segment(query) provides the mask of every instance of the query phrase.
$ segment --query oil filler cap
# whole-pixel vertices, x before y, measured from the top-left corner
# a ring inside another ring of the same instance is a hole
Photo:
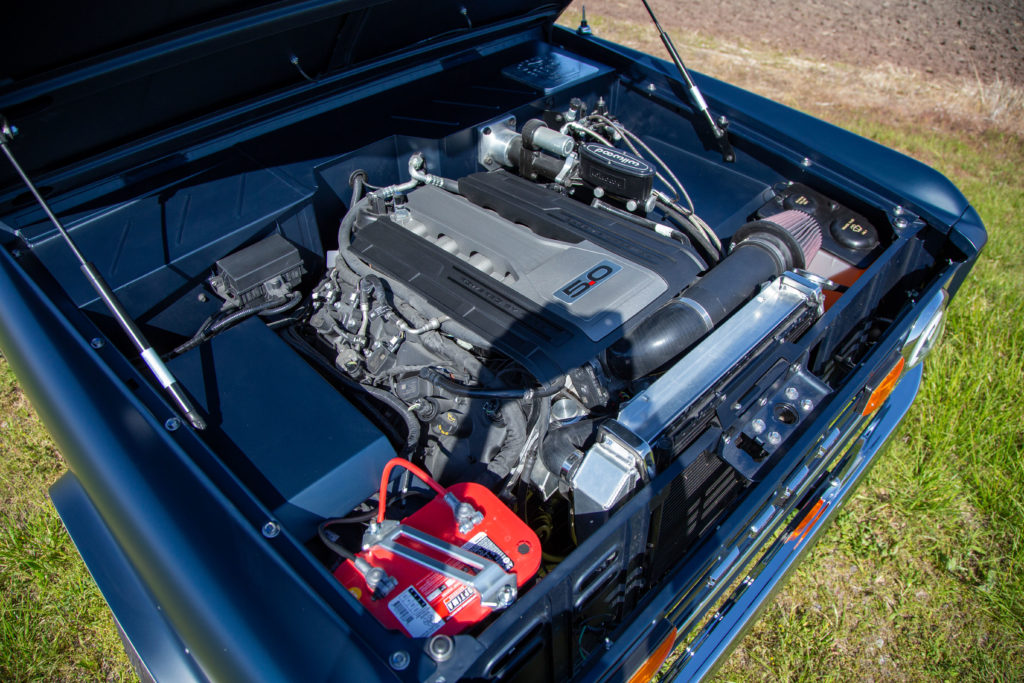
[[[878,234],[875,228],[866,222],[848,213],[839,213],[830,224],[830,231],[833,238],[842,246],[849,249],[860,251],[870,250],[877,246],[879,242]]]

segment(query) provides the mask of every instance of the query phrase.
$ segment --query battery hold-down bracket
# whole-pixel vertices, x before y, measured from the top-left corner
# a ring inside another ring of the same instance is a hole
[[[346,560],[335,571],[335,576],[385,628],[402,631],[408,637],[421,638],[437,634],[454,635],[479,622],[495,610],[505,609],[515,601],[519,588],[532,578],[540,566],[541,546],[537,535],[487,488],[471,482],[459,483],[444,489],[423,472],[405,460],[391,460],[382,479],[381,501],[385,500],[387,480],[393,467],[407,468],[430,485],[439,495],[413,514],[399,521],[379,518],[369,526],[363,538],[363,549],[353,560]]]

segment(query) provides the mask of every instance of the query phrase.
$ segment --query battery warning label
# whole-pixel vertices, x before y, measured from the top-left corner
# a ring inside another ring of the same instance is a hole
[[[397,619],[410,636],[416,638],[430,636],[443,626],[445,622],[440,616],[414,587],[410,586],[388,603],[388,608]]]
[[[485,532],[479,532],[462,546],[464,549],[475,554],[482,556],[501,566],[506,572],[510,572],[514,568],[514,564],[510,557],[503,552],[487,535]]]

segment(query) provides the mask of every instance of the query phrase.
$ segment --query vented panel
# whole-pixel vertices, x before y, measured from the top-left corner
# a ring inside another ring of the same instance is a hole
[[[653,547],[652,580],[657,581],[710,529],[735,498],[741,489],[741,485],[733,469],[712,453],[704,453],[695,460],[671,485],[661,509],[659,522],[652,526],[651,541]]]

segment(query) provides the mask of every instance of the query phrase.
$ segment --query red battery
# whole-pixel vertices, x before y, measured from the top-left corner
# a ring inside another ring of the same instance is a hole
[[[458,483],[445,490],[409,462],[397,459],[390,462],[382,479],[381,498],[383,502],[388,477],[393,466],[406,467],[432,486],[440,494],[416,512],[397,523],[393,521],[378,522],[364,539],[364,550],[357,555],[355,563],[347,559],[335,570],[334,575],[384,626],[418,638],[439,634],[454,635],[486,618],[493,610],[509,606],[520,588],[535,575],[541,561],[541,546],[537,535],[486,487],[473,483]]]

